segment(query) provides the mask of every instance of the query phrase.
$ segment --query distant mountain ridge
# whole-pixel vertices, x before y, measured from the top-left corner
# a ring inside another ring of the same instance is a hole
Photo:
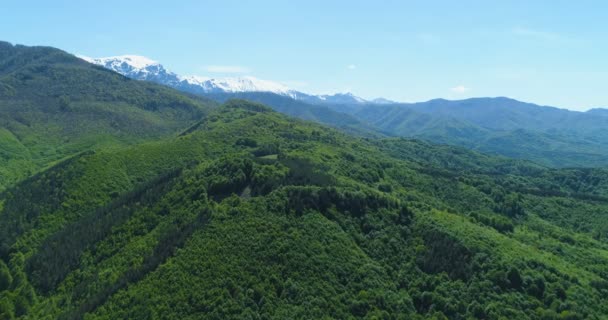
[[[371,103],[350,93],[329,95],[312,95],[290,89],[278,83],[247,76],[228,78],[211,78],[196,76],[181,76],[166,69],[156,61],[145,57],[133,55],[126,55],[103,58],[93,58],[78,56],[83,60],[116,72],[132,79],[152,82],[168,86],[184,92],[207,97],[220,102],[224,102],[232,98],[240,98],[267,104],[282,113],[305,120],[314,121],[328,125],[359,136],[383,136],[378,131],[355,118],[354,116],[330,109],[329,105],[355,105]]]
[[[435,142],[462,146],[483,152],[530,160],[553,167],[588,166],[608,166],[608,110],[598,109],[582,112],[537,105],[503,97],[496,98],[474,98],[456,101],[439,99],[416,103],[331,105],[327,106],[335,111],[349,114],[384,133],[390,135],[421,138]]]
[[[586,112],[590,114],[597,115],[608,116],[608,109],[602,108],[594,108],[589,110]]]
[[[166,69],[163,65],[156,61],[143,56],[131,55],[114,56],[101,58],[95,58],[79,55],[80,58],[88,62],[99,65],[128,77],[135,79],[155,82],[188,92],[198,94],[221,93],[254,92],[268,92],[285,96],[308,103],[321,104],[353,104],[377,103],[381,104],[394,102],[383,98],[379,98],[369,101],[349,93],[342,93],[319,95],[310,94],[291,89],[284,85],[276,82],[260,79],[250,76],[246,76],[223,78],[216,78],[188,75],[179,75]]]
[[[424,102],[410,103],[387,103],[381,106],[365,104],[358,105],[336,106],[332,109],[354,113],[377,111],[397,110],[401,112],[415,112],[432,115],[436,117],[448,117],[471,123],[488,129],[499,130],[528,129],[533,126],[536,130],[571,129],[575,127],[579,129],[589,129],[608,124],[605,119],[595,117],[599,114],[608,114],[608,109],[595,109],[585,112],[581,112],[524,102],[505,97],[486,98],[482,97],[462,100],[455,100],[435,99]]]
[[[104,58],[81,58],[134,79],[156,82],[186,92],[204,96],[222,102],[232,98],[242,98],[266,104],[283,113],[303,119],[319,122],[363,136],[393,136],[419,138],[438,143],[462,146],[473,150],[533,161],[550,167],[589,167],[608,166],[608,109],[593,109],[586,112],[580,112],[523,102],[504,97],[457,100],[436,99],[415,103],[399,103],[381,98],[369,101],[350,93],[341,93],[330,95],[314,95],[290,89],[280,84],[247,76],[243,77],[217,79],[194,76],[181,76],[167,70],[160,63],[148,58],[133,55]]]

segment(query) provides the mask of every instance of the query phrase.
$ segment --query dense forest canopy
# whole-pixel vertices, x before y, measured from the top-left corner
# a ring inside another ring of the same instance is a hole
[[[0,190],[8,184],[26,177],[55,162],[85,150],[129,145],[169,135],[198,120],[214,107],[215,103],[200,97],[190,96],[160,85],[133,80],[86,62],[60,50],[47,47],[29,47],[0,42]]]
[[[221,106],[151,84],[136,82],[63,55],[48,48],[11,47],[0,50],[0,84],[16,94],[0,98],[0,111],[5,115],[0,144],[22,144],[27,153],[38,148],[59,148],[65,142],[51,140],[66,134],[48,135],[49,128],[75,125],[73,140],[94,132],[84,120],[94,111],[97,125],[123,117],[131,125],[107,133],[121,143],[107,146],[82,142],[69,151],[50,158],[17,158],[17,149],[5,149],[8,167],[0,197],[0,319],[434,319],[605,319],[608,307],[608,169],[552,169],[526,161],[486,155],[461,148],[408,139],[349,134],[316,123],[289,118],[264,105],[243,100],[228,100]],[[61,110],[60,104],[44,105],[37,95],[51,95],[51,78],[71,76],[70,84],[52,83],[65,94],[75,111]],[[42,65],[25,71],[13,65],[30,54]],[[13,131],[17,114],[47,126],[23,125],[23,131]],[[25,145],[23,136],[13,132],[24,132],[48,137]],[[4,51],[25,50],[13,58]],[[31,80],[19,80],[22,74],[31,74]],[[12,108],[27,106],[31,108],[16,112]],[[117,90],[116,99],[105,96]],[[159,126],[141,125],[149,120]]]

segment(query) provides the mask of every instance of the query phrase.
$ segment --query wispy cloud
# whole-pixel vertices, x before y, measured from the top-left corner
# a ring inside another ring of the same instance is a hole
[[[471,90],[471,89],[463,85],[459,85],[449,89],[451,92],[459,94],[463,94]]]
[[[437,44],[441,41],[440,37],[434,34],[428,33],[420,33],[415,35],[416,39],[426,44]]]
[[[347,66],[347,69],[352,70],[356,69],[357,67],[356,65],[352,64],[351,64]]]
[[[203,68],[205,71],[213,73],[247,73],[251,72],[251,69],[247,67],[240,66],[234,65],[208,65]]]
[[[534,29],[523,27],[515,27],[510,31],[515,35],[523,37],[533,38],[538,40],[549,41],[562,41],[567,40],[567,38],[557,33],[546,31]]]

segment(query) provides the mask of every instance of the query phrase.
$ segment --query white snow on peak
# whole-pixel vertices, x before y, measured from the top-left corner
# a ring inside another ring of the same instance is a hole
[[[78,56],[88,62],[100,65],[109,66],[116,65],[120,65],[124,63],[136,69],[143,69],[149,66],[153,65],[157,65],[160,63],[144,56],[134,55],[123,55],[119,56],[115,56],[100,58],[92,58],[84,56]]]
[[[338,102],[347,103],[364,103],[368,102],[368,101],[349,92],[344,93],[328,94],[316,96],[316,97],[324,101]]]
[[[143,56],[129,55],[116,56],[101,58],[92,58],[80,55],[80,58],[88,62],[99,65],[125,75],[139,79],[150,80],[150,77],[162,77],[154,79],[167,84],[177,84],[177,82],[184,82],[189,85],[197,86],[205,91],[212,92],[220,91],[233,93],[234,92],[271,92],[285,95],[289,95],[290,89],[282,84],[249,76],[225,78],[213,78],[194,75],[184,76],[178,75],[168,71],[160,64],[156,61]]]
[[[249,76],[224,78],[213,78],[198,76],[194,76],[180,76],[179,79],[191,85],[197,85],[209,91],[219,90],[225,92],[270,92],[287,95],[291,90],[287,87],[278,83]]]
[[[231,77],[223,78],[214,78],[194,75],[184,76],[176,74],[165,69],[159,62],[143,56],[135,55],[124,55],[100,58],[94,58],[78,55],[78,57],[90,63],[97,64],[131,78],[156,82],[176,88],[188,91],[212,93],[221,92],[231,93],[242,92],[269,92],[313,103],[367,103],[368,101],[350,93],[339,93],[331,95],[312,95],[293,90],[282,84],[272,81],[259,79],[252,76]]]
[[[205,82],[211,79],[212,78],[194,75],[190,75],[188,76],[178,76],[179,80],[187,82],[188,84],[195,85],[201,85]]]
[[[290,89],[283,85],[275,82],[264,80],[258,79],[254,77],[250,76],[243,76],[245,77],[240,77],[217,79],[210,79],[209,81],[219,88],[227,92],[240,92],[259,91],[279,93],[287,93]]]

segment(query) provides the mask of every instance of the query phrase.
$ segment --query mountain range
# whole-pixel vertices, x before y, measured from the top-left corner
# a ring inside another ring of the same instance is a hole
[[[553,167],[574,167],[578,166],[593,167],[608,165],[608,112],[604,109],[593,109],[587,112],[579,112],[527,103],[507,98],[477,98],[453,101],[440,99],[417,103],[399,103],[381,98],[368,101],[350,93],[329,95],[314,95],[292,90],[279,84],[250,77],[220,79],[180,76],[168,71],[156,61],[140,56],[119,56],[86,60],[135,79],[151,81],[169,86],[182,91],[204,96],[222,102],[235,97],[242,98],[266,104],[285,114],[319,122],[365,136],[393,136],[419,138],[435,142],[461,146],[475,150],[515,158],[525,159]]]
[[[17,46],[0,42],[0,240],[0,319],[390,319],[464,319],[603,320],[608,311],[608,170],[599,168],[552,169],[532,162],[485,154],[463,148],[419,140],[351,132],[288,116],[260,103],[228,97],[238,94],[268,100],[287,109],[303,108],[301,116],[341,115],[364,114],[369,106],[342,105],[339,111],[268,92],[214,93],[213,100],[150,82],[134,80],[54,48]],[[387,111],[424,113],[413,108],[386,105]],[[486,130],[513,130],[517,123],[506,122]],[[450,107],[476,110],[472,101]],[[475,123],[477,118],[469,115],[458,126]],[[496,101],[499,110],[513,101]]]
[[[220,92],[193,94],[148,81],[135,80],[51,47],[29,47],[0,42],[0,319],[100,319],[464,319],[603,320],[608,312],[608,170],[599,168],[550,168],[535,163],[472,151],[476,138],[501,132],[512,139],[525,158],[549,147],[523,148],[543,133],[552,144],[560,133],[577,140],[583,133],[601,140],[602,109],[578,114],[503,98],[456,101],[436,100],[420,104],[313,104],[271,92]],[[389,131],[406,135],[428,134],[429,140],[456,137],[468,148],[399,137],[387,137]],[[554,161],[570,161],[566,153],[554,153]],[[538,122],[538,131],[523,130]],[[495,145],[507,150],[498,138]],[[295,113],[300,119],[280,113]]]
[[[453,101],[438,99],[420,103],[375,105],[364,104],[340,105],[328,105],[332,110],[346,113],[388,135],[420,138],[435,142],[463,146],[474,150],[516,158],[531,160],[551,167],[604,166],[608,165],[608,117],[604,116],[605,109],[597,109],[586,112],[579,112],[527,103],[503,97],[497,98],[474,98],[465,100]]]
[[[168,70],[158,62],[147,57],[134,55],[127,55],[99,58],[92,58],[80,55],[79,57],[88,62],[99,65],[134,79],[156,82],[181,90],[197,94],[252,92],[268,92],[289,97],[304,102],[318,104],[329,103],[345,104],[362,103],[389,103],[393,101],[381,98],[368,101],[349,93],[339,93],[331,95],[313,95],[290,89],[282,84],[249,76],[245,76],[229,78],[213,78],[198,76],[187,76],[179,75]]]

